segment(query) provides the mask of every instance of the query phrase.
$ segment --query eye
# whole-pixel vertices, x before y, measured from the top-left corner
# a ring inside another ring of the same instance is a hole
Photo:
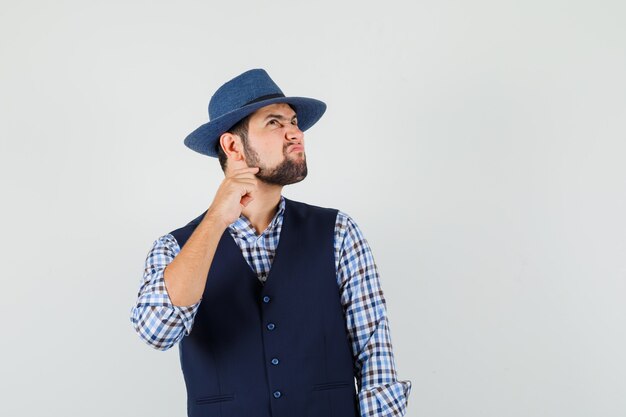
[[[280,125],[279,121],[276,119],[271,119],[268,123],[268,125]]]
[[[297,118],[293,118],[295,119],[292,119],[292,124],[297,126],[298,125],[298,121]]]

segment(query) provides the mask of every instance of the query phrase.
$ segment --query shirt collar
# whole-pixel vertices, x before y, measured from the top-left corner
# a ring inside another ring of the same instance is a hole
[[[248,219],[243,214],[229,226],[230,232],[246,240],[254,240],[264,235],[278,226],[283,223],[282,222],[285,209],[285,198],[281,195],[277,211],[267,228],[258,237],[254,228]]]

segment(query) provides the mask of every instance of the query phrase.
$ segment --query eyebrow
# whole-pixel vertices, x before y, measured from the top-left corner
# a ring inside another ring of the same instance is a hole
[[[275,118],[281,120],[287,120],[288,118],[280,114],[269,114],[264,118],[264,122],[265,121],[271,118]],[[297,115],[295,113],[291,118],[290,120],[297,118]]]

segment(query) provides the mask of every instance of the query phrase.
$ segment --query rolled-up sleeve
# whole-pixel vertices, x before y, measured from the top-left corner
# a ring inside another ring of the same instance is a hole
[[[398,381],[397,376],[386,310],[386,304],[380,284],[377,270],[370,247],[355,222],[345,213],[339,212],[335,230],[335,248],[338,282],[341,292],[341,299],[345,314],[347,330],[353,353],[355,374],[359,390],[358,397],[361,417],[384,417],[405,415],[411,387],[411,381]]]
[[[174,306],[171,301],[167,292],[164,279],[164,270],[181,250],[176,240],[170,233],[156,240],[146,258],[143,276],[141,280],[136,303],[131,309],[130,320],[139,337],[152,347],[159,350],[166,350],[170,348],[191,332],[195,315],[201,302],[188,306]]]

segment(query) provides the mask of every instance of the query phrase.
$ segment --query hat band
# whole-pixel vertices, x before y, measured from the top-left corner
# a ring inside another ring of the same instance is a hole
[[[245,106],[262,101],[280,97],[285,97],[285,95],[281,93],[274,93],[276,94],[272,94],[261,96],[250,101],[244,104],[244,106]]]

